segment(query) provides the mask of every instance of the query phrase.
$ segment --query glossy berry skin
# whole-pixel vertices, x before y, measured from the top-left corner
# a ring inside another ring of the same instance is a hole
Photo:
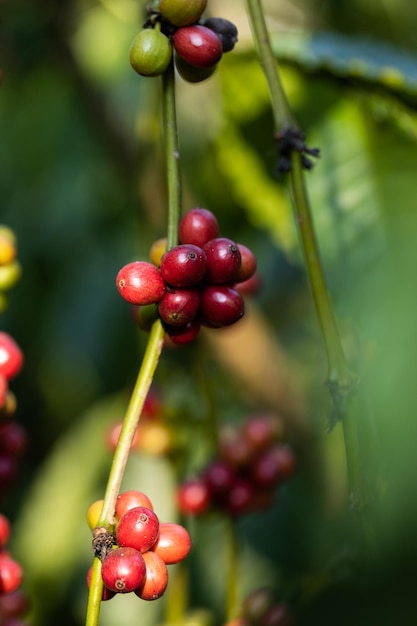
[[[227,238],[222,237],[218,237],[211,240],[205,244],[203,249],[206,255],[207,261],[207,270],[206,279],[209,284],[226,284],[235,282],[241,265],[241,254],[238,245],[233,241]]]
[[[152,601],[161,597],[165,592],[168,582],[168,572],[166,564],[160,556],[153,551],[149,551],[142,555],[146,566],[146,574],[143,583],[135,590],[135,594],[143,600]]]
[[[8,381],[18,374],[22,367],[23,363],[23,354],[19,347],[12,337],[7,332],[0,332],[0,375],[4,376]]]
[[[161,318],[164,322],[172,326],[176,326],[183,327],[194,319],[198,311],[200,300],[198,291],[195,289],[178,289],[174,290],[167,290],[158,305],[158,311]]]
[[[180,244],[167,251],[162,258],[160,269],[163,278],[170,286],[178,288],[195,286],[202,280],[206,273],[207,269],[207,261],[205,253],[200,247],[190,244]]]
[[[130,509],[140,507],[144,507],[153,511],[153,506],[151,500],[143,492],[135,490],[129,490],[124,492],[119,495],[116,501],[116,514],[119,520],[127,513]]]
[[[223,52],[228,52],[233,49],[238,40],[238,31],[236,25],[224,18],[215,17],[211,17],[204,20],[203,25],[212,30],[219,38],[221,40]]]
[[[199,515],[207,511],[211,504],[211,495],[209,487],[203,479],[195,478],[197,479],[190,479],[179,486],[177,497],[179,510],[185,515],[189,514],[194,515]]]
[[[179,242],[184,243],[193,244],[203,248],[205,244],[219,236],[219,226],[217,218],[210,210],[200,207],[196,207],[186,212],[180,219],[178,230]]]
[[[242,297],[236,290],[229,286],[225,285],[209,285],[204,287],[201,293],[201,304],[200,308],[204,324],[213,327],[217,327],[228,326],[238,321],[244,315],[244,302]]]
[[[146,261],[134,261],[121,268],[116,277],[116,286],[121,296],[128,302],[135,305],[146,305],[159,302],[165,293],[166,286],[158,268]]]
[[[193,342],[197,337],[200,331],[201,325],[199,320],[195,318],[182,327],[165,325],[165,329],[167,333],[168,339],[171,342],[176,345],[185,345]]]
[[[146,573],[146,567],[145,562],[141,553],[133,548],[129,547],[120,547],[111,551],[103,560],[101,573],[104,585],[111,591],[118,593],[128,593],[133,591],[142,584]]]
[[[151,77],[161,75],[167,68],[172,56],[172,46],[168,38],[157,29],[144,29],[138,33],[132,43],[129,54],[130,63],[133,68],[138,74]]]
[[[117,542],[120,546],[124,546],[134,548],[140,552],[144,553],[152,547],[158,537],[159,527],[159,520],[156,514],[150,508],[142,507],[135,507],[127,511],[120,519],[116,531]]]
[[[177,54],[176,53],[174,57],[175,61],[175,66],[180,77],[185,81],[191,83],[197,83],[202,82],[207,79],[211,77],[214,73],[217,67],[217,65],[212,66],[204,68],[200,68],[192,65],[188,63]]]
[[[214,66],[221,58],[223,50],[221,42],[218,36],[210,29],[200,25],[193,25],[180,28],[173,34],[173,44],[178,55],[188,63],[196,67],[205,68]]]
[[[90,530],[94,530],[98,524],[98,522],[102,509],[104,501],[103,499],[99,499],[92,503],[89,507],[87,511],[87,522]]]
[[[23,570],[19,563],[12,558],[8,553],[3,551],[4,552],[0,552],[0,593],[9,593],[15,591],[22,584],[23,578]]]
[[[152,549],[166,564],[174,564],[180,562],[189,554],[192,545],[191,538],[187,530],[181,525],[174,523],[161,523],[160,526],[158,538]]]
[[[198,20],[204,11],[207,5],[207,0],[160,0],[159,5],[159,12],[172,24],[179,27],[192,24]]]

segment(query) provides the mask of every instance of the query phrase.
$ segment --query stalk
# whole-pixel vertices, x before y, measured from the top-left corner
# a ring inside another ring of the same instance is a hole
[[[152,327],[137,378],[125,415],[118,443],[114,454],[105,492],[103,505],[96,531],[102,530],[111,534],[114,530],[116,501],[119,494],[133,439],[147,395],[157,368],[165,334],[161,323],[158,319]],[[177,245],[177,235],[181,204],[181,185],[179,165],[179,156],[175,100],[175,78],[173,62],[162,76],[162,120],[165,144],[168,208],[168,223],[167,230],[168,248]],[[93,564],[93,570],[89,593],[85,626],[98,626],[103,585],[101,577],[101,560],[96,557]]]

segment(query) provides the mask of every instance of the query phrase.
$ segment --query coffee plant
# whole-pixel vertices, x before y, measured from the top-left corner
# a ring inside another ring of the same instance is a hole
[[[413,624],[417,616],[415,563],[417,559],[416,437],[414,366],[416,233],[415,166],[417,159],[417,50],[414,28],[417,8],[401,0],[337,2],[266,0],[65,0],[59,3],[3,0],[0,7],[0,626],[303,626]]]

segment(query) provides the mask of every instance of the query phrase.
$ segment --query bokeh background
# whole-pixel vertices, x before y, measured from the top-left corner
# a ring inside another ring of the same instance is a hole
[[[416,495],[417,387],[416,383],[417,83],[417,5],[403,0],[265,1],[264,6],[288,98],[311,146],[320,146],[322,156],[307,180],[324,266],[348,358],[360,376],[357,406],[369,437],[361,450],[376,494],[368,508],[378,539],[370,556],[364,549],[349,511],[343,439],[340,425],[326,433],[330,401],[325,385],[326,365],[285,181],[277,178],[268,93],[253,46],[243,0],[209,1],[210,14],[231,19],[239,26],[239,43],[208,82],[195,85],[177,81],[178,113],[185,210],[200,205],[215,211],[223,234],[249,245],[257,255],[263,288],[249,300],[246,318],[231,330],[205,333],[194,347],[164,351],[155,381],[168,413],[187,424],[183,436],[191,451],[185,473],[193,473],[204,461],[205,448],[196,444],[205,412],[214,406],[219,419],[240,422],[255,411],[274,410],[286,419],[288,439],[297,451],[300,470],[269,511],[240,520],[238,530],[242,550],[239,583],[241,597],[260,584],[272,585],[278,600],[290,601],[299,624],[373,625],[414,624],[416,619],[417,499]],[[25,354],[25,368],[12,385],[18,399],[17,418],[27,430],[30,442],[17,483],[3,496],[2,509],[13,521],[11,549],[25,568],[25,587],[32,598],[31,625],[82,626],[86,601],[85,574],[91,560],[90,535],[84,518],[88,505],[102,495],[111,457],[104,440],[107,427],[122,416],[147,340],[114,287],[116,273],[127,261],[147,257],[151,242],[165,234],[166,200],[161,145],[159,80],[137,77],[128,63],[128,47],[143,21],[145,2],[130,0],[1,0],[0,9],[0,221],[16,231],[22,274],[1,317],[1,327],[15,337]],[[189,608],[209,623],[224,624],[225,532],[223,520],[215,518],[192,526],[195,546],[190,562]],[[149,491],[161,517],[175,519],[175,477],[169,459],[136,454],[129,463],[125,485]],[[167,599],[148,604],[120,596],[102,608],[102,626],[162,625]]]

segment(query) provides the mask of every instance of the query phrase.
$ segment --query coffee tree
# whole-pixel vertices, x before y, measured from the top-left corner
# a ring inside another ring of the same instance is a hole
[[[0,624],[11,626],[60,624],[94,626],[290,626],[308,624],[350,624],[413,623],[416,552],[415,435],[413,370],[415,225],[414,194],[416,104],[413,8],[396,3],[308,3],[178,0],[39,3],[5,1],[0,8],[0,96],[1,156],[0,301],[3,320],[0,339]]]

